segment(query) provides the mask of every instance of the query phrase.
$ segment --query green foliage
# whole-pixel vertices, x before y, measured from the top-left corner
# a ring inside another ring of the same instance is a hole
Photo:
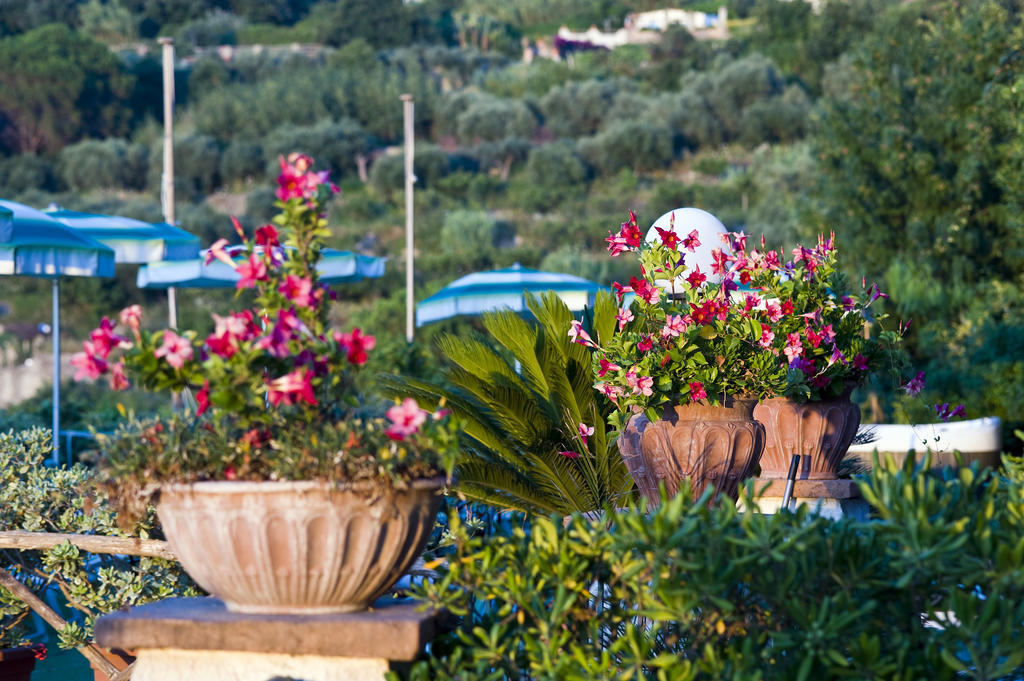
[[[25,531],[150,538],[159,532],[153,508],[146,508],[137,522],[122,530],[108,495],[96,488],[93,474],[85,467],[47,468],[43,461],[50,456],[50,434],[41,428],[0,434],[0,529]],[[100,554],[90,557],[78,548],[66,543],[45,551],[2,551],[3,566],[38,594],[53,586],[57,588],[66,604],[78,612],[79,620],[60,633],[61,647],[76,647],[89,639],[97,616],[126,607],[175,596],[197,595],[196,590],[176,563],[161,559]],[[7,647],[19,643],[19,627],[29,613],[28,606],[0,587],[0,646]]]
[[[4,159],[0,157],[0,189],[5,197],[22,193],[33,189],[56,190],[56,180],[53,166],[47,159],[31,155],[20,155]]]
[[[401,0],[378,0],[370,4],[360,0],[338,0],[334,2],[322,2],[313,7],[308,17],[303,21],[314,27],[316,40],[334,46],[342,46],[354,39],[361,38],[378,48],[403,44],[408,41],[410,34],[409,16]]]
[[[426,144],[416,144],[414,156],[414,170],[417,188],[429,187],[446,175],[450,169],[450,163],[446,154],[435,146]],[[371,167],[370,181],[374,188],[385,194],[398,191],[405,187],[404,157],[403,153],[379,157]]]
[[[278,156],[298,151],[312,155],[316,154],[318,162],[331,172],[332,176],[340,178],[356,174],[356,156],[368,153],[375,142],[356,121],[349,119],[342,119],[337,121],[323,120],[312,126],[306,127],[298,127],[287,124],[277,128],[263,140],[262,144],[267,162],[276,169]]]
[[[132,80],[125,72],[117,57],[101,44],[64,26],[55,24],[42,27],[17,36],[0,39],[0,88],[4,93],[0,106],[0,118],[6,119],[0,143],[16,151],[35,153],[46,150],[56,150],[65,144],[86,137],[101,137],[126,133],[131,114],[122,102],[131,90]]]
[[[771,515],[738,512],[730,503],[711,506],[683,492],[651,511],[632,509],[610,512],[595,521],[576,515],[564,528],[559,519],[535,519],[528,531],[475,537],[455,518],[450,519],[452,551],[441,563],[439,579],[415,587],[418,597],[459,617],[458,629],[432,642],[430,655],[413,666],[408,679],[570,679],[619,678],[685,681],[805,681],[809,679],[1012,679],[1024,672],[1018,632],[1024,613],[1024,461],[1011,459],[1002,474],[969,469],[939,473],[878,466],[860,488],[877,513],[875,521],[829,520],[800,512]]]
[[[493,250],[498,233],[498,223],[492,216],[485,211],[477,211],[459,210],[447,214],[440,232],[440,243],[445,250],[454,253],[476,254]]]
[[[638,172],[659,169],[668,164],[673,158],[673,132],[668,126],[636,121],[631,122],[617,122],[603,130],[595,136],[580,140],[578,148],[581,156],[604,174],[609,175],[616,173],[623,169],[629,169]]]
[[[537,126],[537,120],[530,108],[522,101],[491,98],[479,98],[468,106],[456,119],[456,130],[459,139],[466,142],[493,141],[501,140],[509,137],[532,138]]]
[[[259,144],[238,140],[232,142],[225,148],[220,160],[219,175],[224,182],[247,182],[262,178],[265,173],[266,165],[263,148]]]
[[[572,314],[556,295],[548,293],[540,300],[531,297],[527,303],[537,322],[532,325],[510,311],[483,315],[489,338],[443,335],[437,343],[448,363],[441,380],[428,381],[396,376],[383,377],[384,390],[396,396],[414,397],[428,408],[444,403],[462,423],[462,454],[456,469],[457,491],[467,499],[530,512],[567,514],[576,511],[586,512],[624,503],[633,485],[604,424],[611,406],[595,394],[588,350],[568,339]],[[609,294],[600,294],[593,316],[595,328],[607,329],[614,321],[614,304]],[[593,428],[592,435],[581,435],[581,428]]]
[[[58,171],[62,181],[73,190],[81,192],[91,189],[104,188],[141,189],[145,187],[148,162],[148,148],[139,144],[132,144],[118,138],[109,138],[104,140],[88,140],[65,147],[59,154]]]

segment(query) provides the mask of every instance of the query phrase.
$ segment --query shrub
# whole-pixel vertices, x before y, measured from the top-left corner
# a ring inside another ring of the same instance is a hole
[[[583,183],[587,178],[587,169],[577,153],[574,145],[570,143],[554,143],[536,147],[530,152],[526,166],[526,175],[529,180],[539,186],[546,187],[563,187]]]
[[[0,195],[9,196],[32,190],[43,190],[52,191],[56,189],[56,181],[52,165],[47,159],[28,154],[10,157],[6,159],[0,159]]]
[[[860,486],[878,516],[875,521],[830,520],[800,512],[768,515],[741,513],[728,503],[709,508],[706,498],[692,503],[685,491],[651,512],[636,509],[608,512],[597,522],[575,515],[565,528],[560,519],[534,519],[529,531],[473,538],[457,518],[451,518],[451,550],[437,580],[414,587],[418,598],[460,617],[460,627],[432,643],[430,655],[412,668],[409,679],[544,679],[643,678],[680,681],[733,680],[1018,678],[1024,669],[1024,652],[1019,645],[1019,627],[1024,615],[1024,514],[1024,459],[1010,459],[1003,474],[972,469],[940,473],[880,466]]]
[[[640,171],[658,169],[668,164],[673,159],[673,131],[665,125],[636,121],[632,122],[618,122],[605,129],[597,135],[580,141],[579,148],[581,155],[604,174],[613,174],[624,168]]]
[[[262,147],[258,144],[245,141],[237,140],[230,143],[225,149],[219,163],[219,173],[223,182],[246,181],[261,179],[266,169],[266,164]]]
[[[441,178],[448,174],[450,166],[448,157],[439,149],[431,145],[422,144],[416,146],[414,157],[414,173],[416,177],[416,189],[428,187]],[[404,186],[404,154],[395,154],[380,157],[373,164],[370,174],[371,184],[379,191],[386,193],[401,190]]]
[[[140,189],[145,188],[148,151],[143,145],[133,144],[121,139],[108,139],[104,140],[88,140],[64,148],[59,155],[58,168],[62,181],[74,191],[86,191],[92,189],[115,188]]]
[[[287,124],[276,129],[262,142],[267,161],[276,169],[278,156],[297,151],[311,155],[315,153],[318,162],[331,171],[332,177],[338,178],[356,173],[356,155],[368,152],[373,145],[373,140],[358,123],[350,119],[343,119],[337,122],[329,120],[322,120],[312,126],[300,127]]]
[[[51,453],[50,432],[38,428],[21,432],[0,434],[0,529],[147,538],[157,532],[154,510],[150,507],[136,525],[126,531],[119,529],[116,515],[105,493],[95,490],[92,472],[80,465],[69,468],[48,468],[42,463]],[[42,592],[54,584],[69,605],[81,614],[59,633],[61,647],[73,647],[84,644],[90,637],[96,616],[125,607],[179,595],[196,595],[196,591],[175,563],[155,558],[97,554],[86,561],[87,555],[69,543],[44,551],[3,551],[3,566],[35,591]],[[29,608],[4,589],[0,587],[0,646],[6,647],[20,642]]]
[[[498,225],[497,221],[487,211],[457,210],[446,214],[440,233],[440,242],[444,250],[455,253],[474,254],[494,250],[497,235]]]

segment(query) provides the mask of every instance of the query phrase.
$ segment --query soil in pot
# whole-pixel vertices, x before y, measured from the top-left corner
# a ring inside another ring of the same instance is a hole
[[[698,402],[666,407],[660,419],[652,424],[644,413],[632,416],[619,439],[619,447],[625,462],[641,493],[654,505],[659,502],[659,484],[663,483],[669,496],[677,494],[684,479],[689,479],[694,500],[699,498],[709,484],[713,484],[717,495],[723,494],[735,500],[738,496],[739,485],[754,472],[764,446],[764,428],[752,417],[756,399],[728,398],[722,406],[712,406]]]

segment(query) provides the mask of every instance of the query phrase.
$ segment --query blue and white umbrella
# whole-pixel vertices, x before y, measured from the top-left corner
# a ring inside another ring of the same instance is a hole
[[[59,461],[60,411],[60,315],[59,278],[66,276],[99,277],[114,277],[114,251],[100,243],[78,234],[42,212],[15,202],[0,199],[0,275],[40,277],[52,279],[53,402],[53,440],[54,462]]]
[[[131,218],[74,211],[51,205],[46,214],[71,228],[78,233],[101,243],[114,250],[116,263],[140,264],[163,261],[196,258],[200,251],[200,241],[198,237],[182,229],[166,223],[149,223]]]
[[[193,288],[233,288],[240,277],[236,271],[226,263],[216,260],[204,265],[204,258],[179,261],[169,261],[145,265],[138,270],[137,285],[141,288],[166,288],[170,287]],[[378,278],[384,274],[387,259],[331,249],[323,249],[317,269],[321,281],[329,284],[354,282],[367,278]],[[226,253],[237,259],[243,255],[244,249],[239,246],[225,248]]]
[[[416,327],[460,315],[479,315],[489,311],[510,310],[520,313],[528,310],[525,293],[539,294],[548,291],[554,291],[571,310],[578,311],[594,303],[597,291],[607,287],[574,275],[536,270],[523,267],[517,263],[512,267],[467,275],[456,280],[439,291],[416,305]]]

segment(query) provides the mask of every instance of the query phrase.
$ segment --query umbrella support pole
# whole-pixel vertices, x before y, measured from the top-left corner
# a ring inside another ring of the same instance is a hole
[[[61,370],[60,325],[60,303],[59,280],[55,277],[52,282],[52,329],[53,375],[53,432],[52,436],[53,450],[53,464],[56,466],[60,464],[60,392]]]
[[[167,289],[168,306],[169,328],[176,331],[178,326],[177,321],[176,290],[174,286]]]

